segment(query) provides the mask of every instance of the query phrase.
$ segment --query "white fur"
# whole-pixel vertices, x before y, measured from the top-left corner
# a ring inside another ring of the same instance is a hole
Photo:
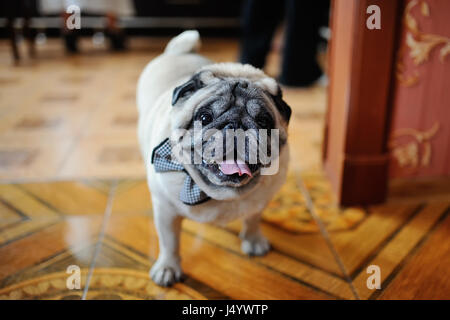
[[[190,30],[184,32],[178,36],[172,39],[167,45],[165,51],[166,54],[182,54],[190,52],[195,52],[199,50],[200,46],[200,36],[197,30]]]
[[[241,234],[243,252],[257,256],[266,253],[269,248],[269,243],[259,230],[259,221],[261,212],[285,180],[289,155],[288,145],[284,147],[280,153],[280,170],[275,176],[261,176],[251,192],[232,194],[234,198],[227,200],[217,200],[214,194],[209,194],[213,199],[199,205],[191,206],[185,205],[178,199],[186,174],[181,172],[156,173],[150,161],[151,152],[160,142],[171,135],[173,129],[183,122],[192,118],[192,112],[187,110],[174,114],[171,100],[173,89],[200,70],[208,70],[214,74],[225,76],[245,77],[254,82],[258,82],[274,95],[278,89],[276,82],[261,71],[249,65],[231,64],[213,64],[210,60],[191,52],[200,44],[197,31],[187,31],[171,40],[164,53],[149,63],[143,71],[138,83],[137,94],[137,101],[139,112],[138,136],[147,171],[148,181],[153,203],[154,219],[159,238],[160,254],[150,273],[151,277],[157,284],[167,286],[180,279],[182,273],[180,265],[179,244],[179,235],[182,218],[189,218],[196,221],[215,223],[224,223],[237,218],[244,218],[244,228]],[[196,180],[195,175],[190,174],[201,188],[202,182]]]

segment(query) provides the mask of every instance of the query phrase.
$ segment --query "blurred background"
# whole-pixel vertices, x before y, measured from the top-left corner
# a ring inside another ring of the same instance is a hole
[[[0,0],[0,299],[308,299],[428,299],[449,298],[450,168],[449,94],[450,64],[449,1],[445,0],[339,0],[301,1],[234,0],[224,1],[189,0]],[[199,29],[202,40],[201,54],[219,63],[232,61],[252,64],[278,80],[293,114],[289,126],[291,160],[287,182],[263,214],[263,229],[274,249],[265,257],[249,259],[240,252],[238,236],[240,222],[220,227],[184,221],[181,248],[187,281],[165,290],[149,282],[147,272],[158,253],[149,193],[136,136],[137,111],[135,97],[137,79],[147,63],[162,52],[170,38],[187,29]],[[74,291],[64,287],[67,265],[81,266],[83,288]],[[366,267],[377,264],[381,270],[381,290],[368,288]],[[380,8],[381,29],[369,29],[366,22],[371,15],[366,9],[373,4]],[[80,9],[80,30],[67,27],[76,23],[72,5]]]
[[[135,122],[137,116],[134,99],[136,82],[143,67],[153,58],[162,52],[169,39],[187,29],[199,29],[203,43],[202,53],[216,61],[239,61],[259,67],[288,87],[315,88],[305,92],[304,98],[292,103],[309,105],[304,112],[323,113],[325,107],[326,63],[326,43],[329,8],[328,1],[322,1],[324,5],[316,11],[317,19],[307,18],[304,23],[300,18],[283,19],[287,9],[282,1],[274,7],[272,1],[249,1],[235,0],[226,2],[194,0],[154,1],[132,0],[102,1],[87,1],[26,0],[13,2],[1,1],[1,57],[4,89],[2,93],[3,137],[13,135],[13,140],[27,137],[27,144],[41,144],[43,139],[36,139],[39,134],[55,141],[51,146],[36,146],[36,148],[54,148],[39,153],[25,166],[1,166],[0,177],[18,179],[22,178],[103,177],[142,176],[144,172],[140,157],[135,147]],[[73,3],[81,9],[80,29],[68,30],[65,21],[72,21],[66,10]],[[295,1],[285,1],[301,17],[313,7],[309,5],[295,7]],[[299,30],[304,25],[310,25],[302,42],[295,41]],[[289,43],[288,54],[282,56],[285,43]],[[46,152],[53,165],[44,160]],[[98,156],[106,161],[96,165]],[[318,125],[316,134],[318,140],[321,133]],[[292,90],[293,96],[302,91]],[[115,133],[121,142],[113,139]],[[114,146],[108,148],[108,139]],[[17,122],[23,123],[18,131]],[[102,120],[99,124],[92,116]],[[61,134],[67,138],[62,142]]]

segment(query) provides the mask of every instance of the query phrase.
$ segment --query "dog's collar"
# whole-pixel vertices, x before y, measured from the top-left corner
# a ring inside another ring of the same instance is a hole
[[[172,153],[169,138],[167,138],[152,150],[151,162],[154,166],[156,172],[183,171],[186,175],[183,186],[180,192],[179,197],[180,201],[187,205],[197,205],[211,199],[206,193],[202,191],[185,169],[181,164],[177,162],[172,159]]]

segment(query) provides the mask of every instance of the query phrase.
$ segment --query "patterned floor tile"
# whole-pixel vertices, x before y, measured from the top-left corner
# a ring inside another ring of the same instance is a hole
[[[148,272],[151,265],[148,255],[139,252],[130,247],[124,245],[112,238],[108,236],[103,240],[101,250],[95,261],[95,268],[92,273],[92,277],[89,283],[89,288],[86,299],[178,299],[196,300],[213,299],[227,299],[227,297],[202,283],[192,279],[188,279],[182,283],[179,283],[170,288],[159,287],[149,280]]]
[[[51,134],[44,138],[28,136],[15,139],[0,137],[0,179],[17,181],[31,179],[41,179],[44,177],[56,177],[64,162],[71,147],[75,140],[73,137],[67,137],[63,140],[59,135]]]
[[[315,299],[332,297],[302,284],[299,280],[293,282],[291,278],[269,269],[265,266],[253,263],[253,260],[204,240],[200,237],[189,232],[182,232],[181,246],[182,264],[189,281],[199,282],[214,291],[219,292],[224,296],[236,299]],[[157,253],[157,236],[151,218],[147,216],[134,216],[112,215],[108,223],[106,231],[106,238],[131,249],[148,258],[150,262],[156,261]],[[115,265],[114,259],[110,259],[110,267]]]
[[[450,299],[450,278],[448,274],[450,263],[450,241],[448,241],[448,236],[450,232],[450,217],[448,211],[442,216],[441,223],[437,224],[435,228],[417,249],[415,254],[408,257],[403,265],[399,266],[398,276],[390,278],[391,282],[386,289],[381,295],[380,299]]]
[[[116,193],[112,206],[112,213],[117,214],[133,215],[138,214],[152,214],[152,206],[149,189],[146,180],[131,180],[130,179],[119,181],[117,186]]]
[[[399,230],[418,210],[418,206],[397,206],[391,205],[387,206],[374,207],[370,209],[366,219],[362,222],[352,229],[341,231],[330,231],[329,234],[332,243],[336,251],[339,255],[348,273],[352,277],[358,273],[366,261],[375,252]]]
[[[36,231],[43,227],[53,224],[60,219],[60,213],[29,194],[18,185],[0,185],[0,202],[5,210],[0,212],[0,220],[3,226],[0,230],[0,246],[13,242],[20,238]]]
[[[94,255],[95,243],[101,222],[96,218],[72,217],[41,230],[25,238],[4,247],[0,247],[0,254],[6,263],[0,267],[0,299],[81,299],[82,289],[69,289],[66,282],[71,274],[68,271],[70,266],[76,266],[80,268],[80,288],[84,288],[86,283],[86,275]],[[80,234],[79,227],[84,227],[84,233]]]
[[[391,279],[396,276],[396,271],[406,257],[411,254],[415,246],[419,243],[432,227],[446,211],[450,204],[449,202],[422,204],[417,201],[401,201],[392,197],[390,201],[382,205],[365,208],[341,208],[337,207],[330,184],[321,171],[302,172],[301,181],[311,201],[312,209],[322,225],[323,225],[330,240],[331,249],[336,253],[345,273],[352,281],[352,285],[358,298],[364,299],[375,298],[384,290]],[[380,291],[369,288],[367,284],[368,275],[367,268],[372,265],[380,267],[382,278]]]
[[[46,197],[51,187],[41,185],[43,192],[34,194],[25,185],[13,185],[0,185],[0,207],[7,210],[0,210],[0,299],[49,299],[55,296],[70,296],[73,292],[66,288],[67,268],[72,265],[76,265],[83,269],[89,268],[93,258],[94,247],[100,234],[103,214],[86,216],[80,215],[64,215],[74,208],[73,204],[64,207],[63,197],[59,198],[61,202],[48,203]],[[84,199],[79,199],[82,205]],[[65,191],[77,189],[70,188]]]
[[[365,218],[367,214],[363,208],[339,208],[333,198],[333,193],[329,183],[323,175],[309,172],[301,174],[291,172],[284,186],[271,202],[263,215],[263,220],[283,228],[294,233],[299,232],[319,232],[320,228],[311,214],[309,206],[305,197],[304,192],[306,191],[314,204],[315,212],[329,231],[346,230],[353,228]],[[306,190],[302,191],[303,184]]]
[[[112,137],[119,136],[124,136],[137,137],[136,129],[138,116],[137,108],[125,108],[122,106],[111,108],[111,106],[104,106],[100,108],[93,114],[90,122],[83,134],[85,136],[96,137],[103,136]]]
[[[287,235],[282,238],[276,236],[275,232],[268,232],[268,228],[265,225],[262,230],[271,242],[272,249],[265,257],[257,257],[251,258],[253,262],[268,269],[292,278],[310,288],[337,298],[345,298],[350,299],[354,298],[353,294],[349,285],[341,276],[334,273],[339,273],[339,269],[331,253],[322,240],[320,236],[301,236]],[[240,250],[240,240],[238,236],[238,229],[235,224],[227,228],[223,228],[215,226],[197,223],[192,221],[187,220],[183,222],[183,230],[189,233],[193,236],[208,242],[218,247],[231,252],[244,258],[249,258]],[[289,242],[295,244],[299,250],[294,251],[287,245]],[[303,250],[300,247],[309,249]]]
[[[82,138],[78,143],[74,149],[68,156],[68,158],[60,172],[60,176],[66,178],[85,178],[94,177],[98,178],[145,177],[145,171],[137,141],[136,136],[122,137],[97,137],[93,138],[89,137]]]
[[[263,214],[263,229],[272,241],[273,246],[280,256],[284,254],[295,264],[296,260],[302,265],[309,265],[317,269],[333,273],[338,277],[342,277],[342,273],[326,243],[322,237],[318,228],[307,207],[302,194],[297,186],[294,174],[290,174],[287,182],[283,188],[270,204]],[[126,216],[144,214],[151,214],[151,204],[148,187],[145,180],[127,180],[119,183],[113,205],[112,212]],[[240,222],[229,224],[228,229],[220,229],[209,226],[200,229],[201,233],[209,236],[208,240],[218,245],[227,247],[228,241],[226,240],[219,243],[218,233],[226,234],[226,238],[232,238],[237,241],[237,234],[240,229]],[[238,246],[234,248],[236,253],[241,254]],[[185,226],[193,226],[187,220]],[[197,233],[192,228],[190,232]],[[137,202],[136,199],[143,199]]]
[[[297,181],[304,189],[311,201],[314,209],[314,213],[319,217],[321,221],[328,231],[339,231],[350,230],[362,223],[367,216],[367,209],[360,207],[349,207],[343,208],[338,206],[333,190],[329,181],[325,176],[322,170],[309,170],[301,173]]]
[[[382,278],[381,289],[389,288],[389,284],[392,279],[399,276],[398,270],[407,258],[415,251],[417,246],[428,236],[430,232],[448,213],[450,209],[450,202],[426,205],[422,208],[411,218],[391,238],[388,243],[383,243],[361,269],[360,273],[354,276],[353,282],[361,298],[374,298],[380,295],[380,291],[367,289],[367,276],[366,268],[370,265],[376,265],[380,267]],[[435,246],[433,249],[429,248],[421,253],[430,256],[429,260],[420,262],[420,267],[426,270],[433,269],[433,272],[422,276],[422,281],[439,282],[442,280],[442,289],[447,288],[447,290],[441,290],[433,293],[425,284],[417,285],[411,285],[410,295],[408,298],[405,290],[399,290],[399,299],[414,299],[412,291],[425,298],[445,297],[444,292],[450,292],[449,288],[450,283],[445,275],[445,266],[450,267],[450,261],[445,259],[445,252],[449,253],[450,247],[443,242],[435,242]],[[432,265],[438,261],[441,265],[440,269]],[[442,234],[450,224],[447,222],[446,226],[440,232],[442,238]],[[426,292],[420,291],[424,288],[428,288]],[[390,290],[391,294],[395,295],[394,290]],[[430,252],[425,252],[430,249]],[[449,298],[450,294],[446,296]],[[436,245],[438,243],[442,245]]]
[[[28,108],[14,113],[8,114],[0,123],[0,134],[3,139],[18,140],[31,137],[34,138],[38,137],[44,140],[57,134],[61,139],[64,135],[69,138],[80,134],[83,126],[89,115],[89,110],[78,110],[70,108],[58,108],[46,107],[33,109]]]
[[[22,189],[28,192],[35,198],[53,208],[62,214],[67,215],[91,215],[89,214],[103,215],[105,211],[108,197],[109,186],[110,182],[104,182],[105,186],[99,189],[97,183],[91,183],[90,181],[80,182],[63,182],[43,183],[30,183],[22,185]]]
[[[316,120],[306,120],[298,119],[294,116],[291,122],[288,130],[289,134],[290,154],[291,162],[290,164],[291,168],[299,172],[319,170],[321,167],[321,147],[323,131],[323,125],[322,121]]]

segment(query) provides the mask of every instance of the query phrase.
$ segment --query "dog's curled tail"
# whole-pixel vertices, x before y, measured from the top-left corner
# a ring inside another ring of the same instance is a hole
[[[200,48],[200,36],[198,30],[189,30],[183,32],[177,36],[170,40],[168,44],[165,49],[165,54],[181,54],[195,52]]]

